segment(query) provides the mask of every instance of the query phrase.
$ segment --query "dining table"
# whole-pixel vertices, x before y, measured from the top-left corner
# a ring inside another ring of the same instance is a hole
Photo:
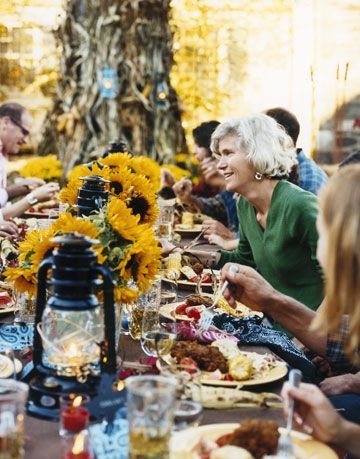
[[[26,414],[25,419],[25,459],[61,459],[62,442],[59,432],[59,423],[36,418]],[[285,425],[283,410],[278,407],[251,406],[247,407],[226,409],[204,409],[201,421],[201,424],[229,423],[238,423],[246,419],[252,419],[273,420],[277,422],[280,427]],[[122,361],[129,362],[139,362],[140,357],[146,357],[141,348],[140,342],[133,340],[129,334],[120,335],[118,350]],[[280,394],[283,383],[283,379],[270,383],[245,389],[257,392],[268,392]],[[266,346],[242,346],[240,350],[253,351],[263,354],[271,351]],[[10,324],[13,320],[13,316],[3,316],[0,322]],[[204,243],[197,247],[205,250],[213,250],[215,246],[211,246],[203,242]],[[185,291],[179,291],[177,295],[181,298],[190,292]],[[181,245],[188,244],[189,240],[185,238],[181,241]]]

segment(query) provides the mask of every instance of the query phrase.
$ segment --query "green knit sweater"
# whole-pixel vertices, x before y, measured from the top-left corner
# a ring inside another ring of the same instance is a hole
[[[256,218],[256,210],[243,196],[238,201],[239,229],[239,243],[237,249],[233,251],[221,251],[221,256],[218,267],[222,267],[226,262],[233,262],[250,266],[257,269],[260,274],[276,289],[283,293],[292,297],[314,310],[318,308],[324,297],[322,272],[316,258],[316,251],[318,236],[316,226],[316,221],[318,210],[317,197],[286,181],[280,180],[276,186],[273,193],[265,230],[261,227]]]

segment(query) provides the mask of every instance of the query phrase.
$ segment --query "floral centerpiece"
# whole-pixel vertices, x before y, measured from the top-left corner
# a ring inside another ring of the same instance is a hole
[[[55,155],[48,155],[43,157],[35,157],[27,161],[23,167],[19,171],[22,176],[26,178],[31,177],[35,177],[41,179],[48,182],[58,180],[62,177],[63,171],[61,162],[57,159]]]
[[[34,297],[36,291],[37,271],[42,260],[53,248],[52,238],[65,233],[76,232],[100,240],[100,246],[93,246],[98,255],[98,260],[112,271],[115,282],[115,300],[122,303],[132,303],[140,292],[145,292],[160,270],[161,247],[159,247],[152,228],[157,218],[156,189],[160,175],[155,174],[155,168],[146,167],[146,165],[154,165],[145,158],[132,158],[129,154],[115,153],[101,160],[85,165],[78,166],[70,172],[68,184],[60,193],[59,199],[69,206],[69,211],[63,212],[55,222],[47,229],[37,230],[27,233],[25,240],[19,244],[18,264],[5,272],[8,280],[13,282],[16,289],[27,292]],[[73,212],[76,202],[78,189],[81,185],[80,177],[95,173],[109,180],[110,201],[100,212],[86,217],[77,217]]]

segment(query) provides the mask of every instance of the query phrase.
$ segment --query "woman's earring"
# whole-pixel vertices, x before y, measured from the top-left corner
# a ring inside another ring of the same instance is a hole
[[[258,172],[256,172],[255,175],[255,179],[259,181],[262,180],[263,176],[264,175]]]

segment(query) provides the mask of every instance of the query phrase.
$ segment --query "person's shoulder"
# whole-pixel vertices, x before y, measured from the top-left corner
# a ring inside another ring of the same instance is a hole
[[[281,180],[278,185],[280,188],[280,192],[281,200],[284,204],[293,208],[302,209],[307,208],[310,206],[318,206],[318,200],[316,196],[312,193],[303,189],[298,186],[291,183],[285,180]]]

